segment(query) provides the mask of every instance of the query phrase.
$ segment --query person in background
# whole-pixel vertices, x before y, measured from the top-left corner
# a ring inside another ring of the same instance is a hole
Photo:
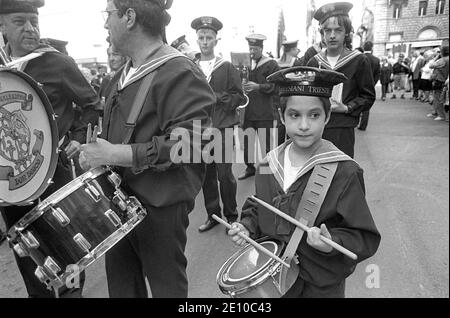
[[[195,62],[199,60],[200,55],[192,49],[189,43],[186,39],[186,38],[185,34],[171,43],[171,46],[179,51]]]
[[[299,63],[298,54],[301,52],[298,48],[298,40],[296,41],[287,41],[283,42],[283,53],[280,59],[277,60],[280,69],[283,69],[291,67]]]
[[[191,23],[191,27],[196,31],[198,45],[202,54],[196,65],[200,67],[214,92],[216,97],[216,101],[211,114],[213,127],[220,130],[222,138],[222,156],[219,161],[207,164],[205,180],[202,187],[206,209],[208,216],[205,222],[197,229],[202,233],[208,231],[219,223],[211,217],[215,215],[222,218],[220,199],[222,200],[224,216],[230,224],[236,221],[238,217],[236,197],[237,193],[237,183],[232,170],[232,162],[227,161],[228,154],[234,150],[226,148],[226,141],[225,137],[227,128],[232,128],[240,122],[236,109],[245,103],[241,80],[239,71],[229,62],[214,53],[218,42],[218,32],[223,28],[223,24],[215,17],[202,16],[196,19]]]
[[[398,92],[401,94],[400,97],[401,99],[405,99],[405,87],[407,80],[408,75],[410,71],[409,67],[405,62],[404,60],[405,56],[402,52],[401,54],[400,52],[398,60],[393,66],[394,82],[394,91],[392,96],[391,99],[397,99],[396,92]]]
[[[250,101],[245,113],[244,130],[249,129],[254,129],[257,133],[259,129],[258,137],[263,156],[271,149],[272,130],[274,123],[278,117],[278,112],[274,105],[274,96],[276,93],[276,84],[267,83],[267,77],[280,69],[276,61],[263,55],[264,42],[267,38],[263,35],[259,34],[252,34],[245,38],[248,42],[251,60],[251,68],[249,74],[249,81],[244,84],[244,90],[247,94]],[[255,175],[255,168],[254,163],[256,162],[254,154],[255,153],[254,138],[244,138],[244,160],[247,166],[245,172],[237,179],[244,180]],[[275,128],[279,126],[277,123]]]
[[[420,90],[422,91],[422,95],[421,102],[426,103],[432,104],[431,91],[432,93],[432,81],[433,71],[430,66],[433,62],[435,58],[435,53],[431,50],[429,50],[424,53],[424,65],[421,71],[421,75]],[[431,113],[426,116],[432,119],[438,115],[434,113]]]
[[[378,82],[380,78],[381,67],[380,66],[380,60],[376,57],[373,54],[373,44],[370,40],[364,44],[363,49],[364,53],[368,58],[370,62],[371,66],[372,74],[374,81],[375,87]],[[360,123],[358,129],[362,131],[366,130],[368,126],[370,114],[370,111],[365,111],[361,114],[361,118]]]
[[[338,148],[349,156],[354,158],[355,134],[355,129],[358,125],[361,113],[370,109],[375,101],[375,88],[369,59],[363,54],[351,48],[353,26],[348,13],[353,7],[352,3],[344,2],[338,3],[332,3],[322,6],[316,13],[314,17],[319,21],[322,35],[326,43],[327,48],[309,61],[308,66],[340,72],[346,75],[347,81],[335,87],[331,100],[331,118],[327,125],[323,137],[335,144]]]
[[[423,68],[425,61],[423,57],[417,49],[413,54],[413,59],[411,65],[411,76],[413,87],[413,96],[410,98],[413,99],[419,100],[420,79],[421,77],[421,69]]]
[[[108,64],[110,68],[110,72],[105,75],[101,84],[99,91],[99,96],[102,101],[102,109],[100,110],[103,117],[104,105],[106,100],[109,96],[112,88],[110,84],[112,79],[120,69],[124,66],[127,61],[127,58],[117,53],[112,51],[112,47],[110,45],[107,50],[108,60]]]
[[[448,79],[449,73],[449,46],[445,46],[441,48],[441,53],[436,59],[436,61],[431,63],[430,68],[434,70],[433,79],[433,89],[434,93],[433,104],[434,113],[437,114],[435,121],[443,121],[447,119],[445,110],[444,106],[445,102],[445,93],[444,89],[446,80]]]
[[[382,87],[382,101],[386,101],[386,96],[389,91],[389,87],[392,79],[393,79],[393,68],[391,64],[388,61],[387,57],[383,57],[381,60],[380,79],[380,80]]]

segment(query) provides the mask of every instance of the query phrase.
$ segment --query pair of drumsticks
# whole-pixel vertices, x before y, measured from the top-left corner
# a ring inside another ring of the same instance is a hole
[[[274,213],[306,232],[310,231],[310,228],[285,213],[265,202],[253,196],[251,198],[259,204]],[[255,241],[250,238],[246,235],[241,232],[237,234],[251,245],[261,252],[265,254],[290,269],[290,265]],[[357,261],[357,255],[333,241],[321,235],[320,238],[323,242],[337,250],[352,259]],[[214,219],[225,226],[231,230],[233,227],[229,224],[213,214]]]
[[[93,125],[89,124],[88,125],[86,140],[86,144],[88,144],[97,142],[97,137],[99,134],[99,127],[97,124],[94,128],[94,130],[92,130],[92,126]]]

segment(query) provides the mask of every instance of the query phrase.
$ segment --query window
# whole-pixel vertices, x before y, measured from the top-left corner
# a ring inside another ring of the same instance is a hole
[[[401,16],[401,8],[402,8],[401,4],[397,3],[395,4],[394,5],[393,17],[396,19],[399,19]]]
[[[389,36],[389,42],[392,42],[397,43],[402,41],[403,39],[403,33],[390,33]]]
[[[445,0],[437,0],[436,9],[436,14],[444,14],[445,10]]]
[[[426,16],[427,12],[428,1],[420,1],[419,4],[419,16]]]

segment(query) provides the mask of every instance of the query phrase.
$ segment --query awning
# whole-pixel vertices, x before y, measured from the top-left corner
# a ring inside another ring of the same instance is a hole
[[[413,48],[428,47],[441,46],[443,41],[441,40],[433,40],[431,41],[427,41],[413,42],[412,45]]]

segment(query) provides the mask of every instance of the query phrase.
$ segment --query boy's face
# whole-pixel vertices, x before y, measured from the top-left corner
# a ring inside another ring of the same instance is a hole
[[[346,31],[344,26],[339,26],[337,17],[331,17],[322,24],[323,36],[325,42],[328,49],[341,49],[344,45],[346,35]]]
[[[200,29],[197,33],[197,42],[201,51],[202,55],[209,55],[214,54],[214,49],[216,46],[218,41],[217,40],[217,35],[213,30],[207,29]]]
[[[329,118],[326,114],[323,104],[320,98],[311,96],[292,96],[287,99],[286,109],[284,113],[284,120],[287,132],[287,133],[297,148],[307,150],[313,147],[321,140],[325,126],[328,122]]]

